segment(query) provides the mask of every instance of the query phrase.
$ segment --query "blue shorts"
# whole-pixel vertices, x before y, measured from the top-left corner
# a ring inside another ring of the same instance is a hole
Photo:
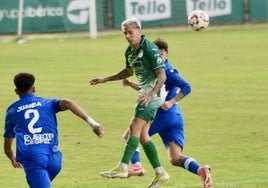
[[[60,171],[62,166],[62,154],[59,150],[58,152],[56,152],[51,155],[39,154],[41,155],[32,156],[28,159],[23,161],[23,167],[26,174],[26,178],[30,188],[50,188],[51,186],[51,182],[57,175]]]
[[[184,123],[183,116],[180,114],[169,113],[165,113],[163,114],[157,114],[154,121],[151,126],[149,130],[149,135],[151,136],[157,133],[159,134],[166,148],[167,148],[169,143],[172,142],[176,143],[178,145],[183,148],[184,146]]]

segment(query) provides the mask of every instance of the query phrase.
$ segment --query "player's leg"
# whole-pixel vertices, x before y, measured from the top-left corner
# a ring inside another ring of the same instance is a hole
[[[159,120],[155,122],[156,124],[155,128],[156,127],[165,127],[165,129],[161,129],[157,130],[167,150],[170,162],[173,166],[176,166],[181,167],[188,171],[200,176],[205,188],[209,188],[209,186],[207,186],[212,184],[210,173],[210,169],[206,166],[200,166],[196,161],[196,160],[191,157],[182,155],[182,151],[184,146],[184,125],[183,116],[178,114],[177,115],[173,114],[169,114],[157,119]]]
[[[46,155],[40,155],[36,156],[32,156],[30,159],[23,161],[24,170],[26,175],[26,178],[30,188],[50,188],[51,186],[51,181],[49,177],[48,170],[47,172],[48,156]]]
[[[155,173],[155,176],[148,188],[152,188],[160,186],[160,185],[169,180],[169,176],[168,174],[161,165],[157,150],[154,143],[153,142],[148,134],[150,123],[146,123],[148,124],[143,128],[141,135],[141,143],[143,147],[143,149],[151,165],[154,169]]]
[[[141,132],[144,126],[146,126],[146,121],[143,120],[143,119],[136,117],[134,117],[130,125],[130,135],[128,140],[127,143],[124,154],[121,160],[121,163],[126,164],[126,163],[128,164],[139,145]]]
[[[200,166],[193,158],[185,156],[183,159],[181,164],[183,168],[193,173],[198,175],[200,177],[204,188],[212,188],[212,184],[211,169],[208,165]]]
[[[27,170],[25,170],[27,181],[29,185],[30,188],[50,188],[51,186],[51,182],[48,173],[45,169],[39,168],[32,168]]]
[[[167,149],[170,161],[170,162],[172,165],[181,167],[187,170],[188,171],[193,173],[197,175],[201,178],[204,188],[212,188],[212,180],[210,172],[211,171],[209,165],[201,166],[197,163],[195,159],[192,158],[187,156],[183,156],[181,152],[182,150],[182,148],[177,144],[173,142],[170,142]]]
[[[143,176],[145,174],[145,170],[142,166],[140,155],[140,148],[138,147],[134,153],[131,159],[131,165],[129,169],[128,170],[128,175],[131,176]],[[129,137],[129,129],[127,129],[122,136],[124,142],[126,143]]]
[[[168,145],[167,149],[170,162],[173,166],[176,166],[181,167],[192,173],[197,174],[197,172],[200,167],[200,165],[192,158],[187,156],[183,156],[182,153],[182,147],[178,144],[172,141],[168,143]]]
[[[121,161],[118,166],[110,170],[99,173],[104,177],[113,178],[127,178],[128,176],[128,165],[135,151],[139,145],[140,140],[140,136],[142,128],[143,127],[147,124],[146,123],[143,119],[135,117],[134,117],[131,122],[130,127],[130,135],[125,147],[125,148]]]
[[[168,114],[164,116],[163,115],[162,119],[159,119],[158,123],[158,127],[166,127],[166,129],[159,130],[158,132],[167,150],[169,158],[171,164],[175,166],[182,167],[191,172],[197,174],[197,171],[200,166],[198,165],[194,159],[190,157],[186,157],[182,155],[182,150],[184,146],[184,125],[183,116],[179,114]]]
[[[131,165],[129,169],[128,168],[128,172],[129,176],[141,176],[145,175],[146,170],[143,168],[140,157],[140,148],[138,147],[134,153],[131,159]]]
[[[155,177],[154,178],[148,187],[149,188],[154,188],[159,186],[169,180],[169,175],[164,169],[161,165],[157,151],[155,145],[152,141],[149,135],[149,130],[151,123],[155,118],[155,117],[157,110],[164,101],[165,97],[156,97],[155,99],[154,97],[145,109],[136,115],[146,120],[147,123],[145,127],[144,126],[141,132],[141,142],[144,151],[151,164],[154,169],[155,173]]]
[[[144,146],[145,145],[153,146],[151,147],[147,147],[149,148],[144,150],[149,152],[146,153],[146,154],[151,163],[153,167],[156,166],[161,166],[160,163],[157,152],[155,148],[154,144],[151,140],[149,135],[148,134],[149,129],[152,121],[155,117],[157,110],[164,101],[165,97],[165,96],[160,95],[163,97],[155,97],[151,100],[149,104],[145,106],[140,104],[137,104],[135,109],[135,113],[134,115],[135,117],[130,127],[130,139],[131,137],[132,136],[137,137],[140,139],[140,143]],[[164,88],[164,86],[161,90],[161,92],[165,93]],[[123,157],[122,162],[124,159]],[[133,155],[134,151],[132,154]]]
[[[48,168],[49,176],[51,180],[51,181],[58,175],[61,170],[62,166],[62,153],[59,151],[56,152],[52,154],[54,155],[49,156],[49,161]]]

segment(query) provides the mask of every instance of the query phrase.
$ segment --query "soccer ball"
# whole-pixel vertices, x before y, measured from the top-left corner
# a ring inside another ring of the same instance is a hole
[[[191,12],[188,17],[188,24],[190,28],[194,31],[202,31],[206,29],[209,25],[209,17],[207,13],[205,11],[201,10],[195,10]]]

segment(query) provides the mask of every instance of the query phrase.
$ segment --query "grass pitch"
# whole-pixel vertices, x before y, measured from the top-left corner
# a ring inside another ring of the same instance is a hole
[[[180,102],[185,119],[186,146],[183,153],[193,157],[201,164],[211,164],[214,188],[259,188],[268,187],[267,169],[268,141],[268,98],[268,66],[267,59],[268,43],[267,36],[268,24],[265,25],[250,25],[210,28],[204,32],[199,32],[170,30],[163,28],[159,30],[144,30],[144,34],[151,40],[160,37],[166,40],[169,44],[169,59],[174,66],[179,69],[180,73],[192,86],[192,93]],[[5,110],[9,104],[16,100],[13,83],[13,76],[19,72],[30,72],[36,74],[37,95],[51,97],[66,97],[74,100],[79,103],[97,120],[105,126],[105,136],[102,140],[95,136],[85,122],[74,116],[69,112],[58,113],[58,118],[60,137],[60,148],[63,153],[63,170],[53,182],[53,188],[142,188],[147,186],[153,177],[153,172],[143,152],[142,157],[143,163],[147,170],[147,174],[143,177],[134,177],[127,179],[103,179],[98,172],[114,167],[120,159],[124,146],[121,137],[129,123],[136,97],[135,91],[122,87],[120,82],[112,82],[91,87],[87,81],[95,77],[110,75],[116,73],[124,67],[124,51],[127,44],[122,34],[118,32],[108,35],[100,35],[98,39],[93,40],[83,37],[71,38],[59,37],[51,39],[36,39],[20,45],[15,42],[0,44],[1,101],[0,112],[1,125],[3,130]],[[172,179],[162,187],[173,188],[199,188],[201,184],[198,177],[180,168],[174,167],[169,164],[167,154],[159,138],[156,134],[153,138],[156,144],[163,165],[169,173]],[[2,188],[26,188],[25,174],[22,170],[12,168],[10,162],[2,152],[0,171],[0,183]],[[3,145],[3,139],[0,139],[0,145]]]

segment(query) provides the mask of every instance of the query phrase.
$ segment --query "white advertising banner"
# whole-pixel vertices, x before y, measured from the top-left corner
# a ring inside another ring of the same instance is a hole
[[[188,15],[194,10],[200,9],[205,11],[210,17],[222,16],[231,14],[232,12],[232,0],[186,0],[187,14]]]
[[[155,20],[166,19],[171,17],[171,0],[141,0],[125,0],[125,6],[126,18],[136,17],[137,18],[142,21],[151,21]]]

